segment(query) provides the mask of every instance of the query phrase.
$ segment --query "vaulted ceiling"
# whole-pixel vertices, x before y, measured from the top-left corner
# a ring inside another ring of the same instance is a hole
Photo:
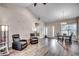
[[[32,14],[36,16],[35,17],[39,18],[45,22],[49,22],[59,20],[71,18],[79,16],[79,4],[77,3],[48,3],[45,5],[41,4],[43,3],[38,3],[34,8],[34,4],[32,3],[18,3],[10,4],[12,3],[8,4],[0,4],[1,5],[5,6],[3,5],[10,6],[8,5],[12,6],[21,7],[27,8],[31,11],[30,12],[34,13]]]

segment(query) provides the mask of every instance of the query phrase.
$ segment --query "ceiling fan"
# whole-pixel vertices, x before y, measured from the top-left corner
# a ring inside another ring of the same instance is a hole
[[[39,3],[34,3],[34,8],[35,6]],[[43,3],[41,4],[46,5],[48,3]]]

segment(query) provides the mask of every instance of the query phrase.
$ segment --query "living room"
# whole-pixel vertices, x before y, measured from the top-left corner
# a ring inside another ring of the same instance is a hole
[[[8,43],[10,49],[11,47],[12,49],[12,41],[13,43],[12,35],[15,34],[19,34],[21,39],[24,39],[28,41],[28,43],[29,45],[30,33],[32,33],[36,30],[39,29],[37,30],[41,32],[39,32],[40,34],[39,38],[43,38],[44,36],[44,24],[41,20],[37,20],[39,19],[35,17],[34,16],[27,8],[15,6],[13,6],[17,4],[10,5],[8,4],[0,4],[0,8],[1,9],[0,13],[1,11],[0,15],[1,13],[0,19],[1,17],[0,24],[1,26],[5,26],[4,25],[8,26],[8,32],[9,36],[8,34],[9,40],[8,41],[9,45]],[[35,27],[35,23],[37,23],[39,26],[40,27],[36,29]]]
[[[4,56],[8,55],[6,56],[72,56],[79,55],[78,51],[79,47],[78,48],[79,39],[78,41],[79,37],[79,12],[78,14],[79,7],[78,9],[79,5],[78,3],[54,3],[56,4],[52,3],[0,3],[0,34],[1,37],[0,42],[0,50],[1,54],[0,55]],[[67,43],[67,45],[66,45],[62,43]],[[72,39],[71,40],[71,36],[74,38]],[[67,52],[63,52],[63,50],[65,51]],[[72,34],[72,33],[73,31],[73,37]],[[59,52],[61,51],[62,53]],[[59,47],[59,51],[58,49]],[[60,34],[62,35],[59,35]],[[73,43],[74,42],[76,43]]]

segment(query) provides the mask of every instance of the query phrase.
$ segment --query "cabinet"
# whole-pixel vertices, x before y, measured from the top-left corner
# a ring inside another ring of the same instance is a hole
[[[9,37],[8,39],[9,33],[8,26],[6,25],[0,25],[0,55],[5,55],[9,54],[8,47],[9,47],[8,43],[9,45]]]

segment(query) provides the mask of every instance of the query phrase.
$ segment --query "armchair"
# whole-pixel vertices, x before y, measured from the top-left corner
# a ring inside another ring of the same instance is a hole
[[[30,42],[31,44],[35,44],[38,43],[38,39],[37,35],[34,34],[36,33],[30,33]]]
[[[20,35],[18,34],[14,34],[13,36],[12,34],[13,43],[12,44],[12,48],[18,50],[22,50],[27,47],[27,40],[22,39],[21,41],[20,39]]]

